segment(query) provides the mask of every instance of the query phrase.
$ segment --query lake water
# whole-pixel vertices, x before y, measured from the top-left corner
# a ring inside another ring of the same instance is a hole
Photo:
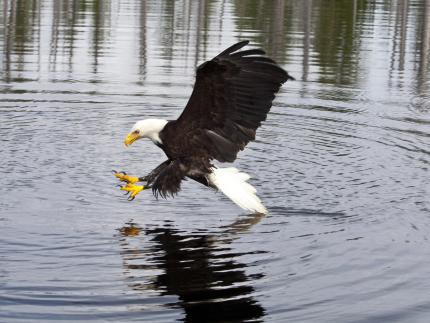
[[[200,1],[0,0],[0,161],[0,322],[248,322],[430,322],[430,81],[429,74],[430,34],[430,1],[405,0],[379,1],[355,0],[272,1],[234,0]],[[266,216],[245,214],[225,197],[188,180],[177,198],[157,201],[148,190],[141,194],[129,203],[116,186],[112,168],[143,176],[166,158],[154,144],[143,140],[126,149],[121,141],[135,121],[147,117],[177,118],[193,89],[195,67],[237,41],[249,39],[253,48],[263,48],[298,80],[283,86],[266,121],[234,165],[252,175],[252,181],[269,212]]]

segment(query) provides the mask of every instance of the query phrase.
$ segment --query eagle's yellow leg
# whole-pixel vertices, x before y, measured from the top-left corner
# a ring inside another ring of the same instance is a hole
[[[133,184],[139,181],[139,178],[134,176],[127,175],[126,173],[122,172],[114,172],[114,176],[120,180],[120,181]]]
[[[127,183],[127,184],[121,187],[120,189],[124,191],[127,191],[129,195],[128,200],[133,200],[140,191],[144,190],[144,186],[142,185],[135,185],[132,183]]]

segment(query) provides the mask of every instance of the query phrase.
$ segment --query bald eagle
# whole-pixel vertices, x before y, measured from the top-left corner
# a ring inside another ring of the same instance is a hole
[[[123,142],[128,146],[140,138],[147,138],[163,150],[168,159],[143,178],[128,175],[124,172],[114,172],[116,177],[126,183],[120,188],[128,193],[131,201],[143,188],[152,188],[153,195],[163,197],[174,196],[180,191],[181,183],[185,178],[190,178],[204,185],[221,191],[241,208],[256,213],[268,213],[256,194],[256,189],[247,182],[250,176],[234,168],[219,168],[213,164],[214,159],[221,163],[235,161],[238,153],[251,141],[255,139],[256,130],[266,118],[276,94],[284,82],[293,78],[274,61],[266,56],[264,51],[259,49],[241,50],[250,41],[241,41],[228,48],[212,59],[203,63],[197,68],[195,85],[191,96],[184,110],[177,120],[170,121],[158,119],[147,119],[136,122]],[[147,185],[134,185],[138,182],[143,182]]]

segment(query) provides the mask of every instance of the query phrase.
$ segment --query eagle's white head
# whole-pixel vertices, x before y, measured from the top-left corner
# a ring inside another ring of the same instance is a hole
[[[135,141],[141,138],[148,138],[156,144],[162,144],[162,142],[159,135],[162,130],[168,121],[161,119],[144,119],[146,120],[141,120],[135,123],[130,132],[123,141],[126,146],[131,145]]]

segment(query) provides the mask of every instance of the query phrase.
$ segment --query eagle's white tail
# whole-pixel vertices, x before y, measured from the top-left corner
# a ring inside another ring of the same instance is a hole
[[[232,167],[230,168],[212,168],[212,173],[209,174],[208,178],[210,183],[216,187],[240,207],[244,209],[252,212],[266,214],[267,211],[256,194],[256,189],[246,181],[251,177],[247,174],[239,171],[238,169]]]

